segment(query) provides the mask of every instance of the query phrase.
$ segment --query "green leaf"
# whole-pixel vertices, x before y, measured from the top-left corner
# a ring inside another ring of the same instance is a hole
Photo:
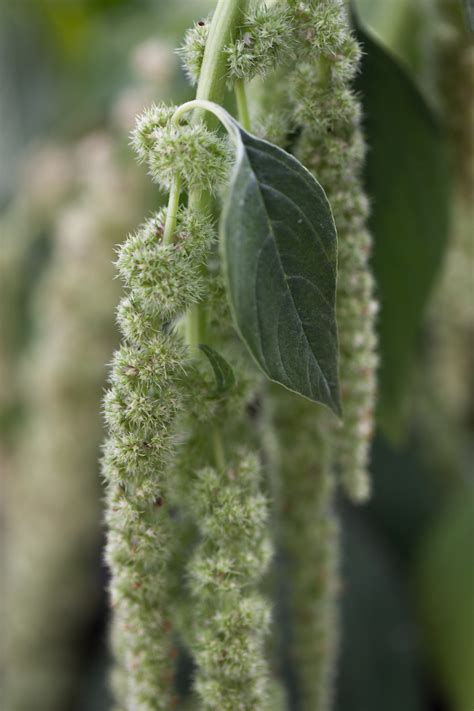
[[[399,439],[402,432],[405,397],[408,390],[411,370],[425,310],[445,249],[448,231],[450,184],[448,162],[443,133],[427,103],[402,67],[356,23],[358,38],[363,48],[362,70],[355,86],[362,96],[366,136],[369,147],[365,169],[365,185],[372,204],[370,226],[375,240],[373,263],[381,306],[379,325],[381,364],[379,380],[379,422],[391,439]]]
[[[204,344],[199,344],[199,348],[207,357],[213,369],[216,381],[216,394],[223,394],[232,388],[235,384],[235,378],[233,370],[229,363],[214,349]]]
[[[253,137],[236,124],[236,161],[223,210],[221,228],[223,236],[224,262],[230,302],[237,329],[258,365],[270,379],[311,400],[325,404],[337,414],[341,413],[338,378],[338,342],[335,309],[337,250],[336,231],[330,207],[323,189],[310,173],[292,156],[270,143]]]

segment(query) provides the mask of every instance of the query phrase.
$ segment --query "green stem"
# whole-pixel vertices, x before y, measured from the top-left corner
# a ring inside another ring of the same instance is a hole
[[[226,459],[224,447],[222,439],[221,434],[217,426],[213,431],[213,445],[215,461],[216,468],[221,472],[224,472],[226,467]]]
[[[226,58],[224,48],[231,42],[240,19],[247,7],[249,0],[218,0],[215,12],[214,12],[204,55],[197,89],[196,98],[213,101],[221,103],[224,96],[227,75]]]
[[[197,101],[212,102],[222,104],[225,92],[227,68],[224,47],[231,42],[240,19],[247,7],[249,0],[218,0],[212,21],[206,45],[196,96]],[[198,303],[187,312],[185,330],[188,346],[194,349],[205,340],[205,311]],[[199,211],[207,211],[209,202],[209,195],[199,190],[193,190],[189,196],[189,207]],[[225,466],[225,453],[220,435],[216,429],[213,434],[213,443],[217,467],[223,470]],[[203,120],[210,126],[215,118],[207,115]],[[197,109],[194,114],[194,119],[201,119],[202,109]],[[179,108],[174,119],[179,120]],[[229,131],[228,122],[224,121],[227,130]]]
[[[194,304],[187,312],[185,324],[185,339],[188,346],[195,351],[198,349],[199,344],[203,342],[203,336],[205,329],[205,312],[200,308],[199,304]]]
[[[210,101],[200,99],[196,99],[187,102],[179,106],[174,113],[172,119],[174,123],[178,124],[182,115],[192,110],[211,113],[218,120],[228,133],[230,139],[236,144],[238,143],[238,131],[235,122],[232,117],[222,106]]]
[[[163,237],[163,243],[168,246],[171,242],[176,229],[176,224],[177,212],[179,207],[179,203],[181,183],[181,179],[179,175],[176,175],[171,186],[167,211]]]
[[[237,79],[234,84],[234,89],[237,105],[239,122],[246,131],[251,131],[251,124],[250,117],[244,83],[242,79]]]
[[[224,98],[226,82],[226,57],[223,49],[231,42],[240,19],[248,4],[248,0],[218,0],[206,44],[196,96],[197,99],[211,101],[221,104]],[[204,318],[200,313],[202,307],[196,306],[189,310],[186,319],[186,332],[188,340],[188,344],[192,347],[204,340],[203,333]],[[199,190],[191,192],[189,196],[189,207],[200,211],[207,210],[209,196]],[[204,120],[209,124],[209,117]]]

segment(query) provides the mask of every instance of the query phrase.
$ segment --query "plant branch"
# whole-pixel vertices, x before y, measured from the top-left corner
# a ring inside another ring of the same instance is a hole
[[[245,89],[244,81],[241,79],[237,79],[234,84],[234,89],[237,105],[239,122],[246,131],[250,131],[251,125],[250,117]]]
[[[176,220],[179,204],[181,181],[180,176],[176,174],[171,187],[170,192],[163,237],[163,243],[166,245],[170,244],[176,228]]]
[[[226,77],[226,60],[224,49],[231,40],[238,25],[239,20],[246,8],[249,0],[218,0],[213,17],[205,50],[196,96],[198,100],[212,101],[218,103],[222,103],[225,91]],[[194,347],[203,340],[204,320],[201,307],[195,305],[187,314],[186,334],[189,346]],[[209,197],[202,191],[192,191],[189,196],[189,206],[197,210],[206,210]],[[209,123],[209,117],[205,121]],[[196,112],[195,117],[200,115]]]

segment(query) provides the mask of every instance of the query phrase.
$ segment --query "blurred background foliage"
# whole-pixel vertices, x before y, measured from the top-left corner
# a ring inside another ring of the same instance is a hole
[[[4,698],[7,711],[104,711],[111,707],[106,687],[106,573],[100,563],[100,481],[96,463],[102,435],[98,415],[107,362],[114,346],[113,310],[120,291],[110,267],[116,245],[161,199],[126,145],[134,114],[152,101],[182,102],[192,95],[173,51],[188,26],[210,12],[213,3],[200,0],[3,0],[0,5],[0,385],[2,533],[4,537],[6,583],[2,611],[9,628],[0,661],[16,702]],[[381,310],[382,365],[380,423],[373,450],[374,497],[365,509],[339,502],[343,525],[343,632],[336,693],[337,711],[471,711],[474,706],[474,542],[472,349],[474,344],[473,283],[473,45],[461,0],[359,0],[353,5],[367,56],[358,89],[363,97],[369,147],[367,184],[373,206],[372,221]],[[397,259],[405,254],[403,270]]]

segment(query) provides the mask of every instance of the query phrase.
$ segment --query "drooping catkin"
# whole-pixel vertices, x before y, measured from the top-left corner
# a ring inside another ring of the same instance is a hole
[[[376,343],[374,332],[375,303],[369,266],[370,238],[365,228],[367,201],[361,189],[360,174],[365,147],[360,130],[360,108],[350,88],[350,82],[358,68],[359,50],[350,32],[342,3],[337,0],[321,0],[317,2],[287,2],[293,14],[288,28],[294,58],[277,63],[277,70],[251,88],[251,112],[256,118],[258,133],[287,147],[296,138],[295,153],[325,187],[333,209],[339,240],[338,324],[341,348],[340,373],[345,425],[338,428],[320,408],[272,390],[267,407],[273,414],[269,426],[275,428],[273,456],[269,457],[276,475],[278,545],[288,563],[288,601],[291,613],[290,654],[297,683],[294,702],[307,711],[327,709],[331,703],[338,636],[337,612],[338,560],[337,518],[333,508],[334,485],[333,478],[334,459],[338,463],[347,491],[357,500],[365,499],[369,491],[367,470],[375,394]]]
[[[293,4],[299,36],[297,62],[286,77],[292,116],[288,121],[288,130],[298,127],[300,135],[296,145],[296,156],[313,172],[326,191],[332,207],[338,233],[338,278],[337,311],[340,348],[340,375],[344,423],[337,430],[324,413],[318,413],[304,402],[300,404],[301,412],[293,412],[294,422],[285,418],[285,409],[275,407],[278,437],[282,444],[280,485],[291,503],[281,514],[282,547],[287,549],[295,577],[289,595],[294,615],[293,648],[298,700],[304,710],[327,709],[331,703],[337,648],[337,568],[338,550],[337,519],[333,509],[332,467],[338,463],[347,492],[356,500],[363,500],[369,494],[368,457],[372,432],[377,358],[374,325],[376,306],[373,295],[373,281],[368,263],[371,241],[365,227],[367,201],[361,188],[360,174],[364,153],[364,144],[360,129],[360,109],[349,83],[357,69],[360,50],[350,33],[343,4],[335,0]],[[276,109],[278,115],[288,116],[288,108]],[[305,535],[312,539],[312,544],[302,545]]]
[[[84,185],[82,194],[60,210],[52,241],[51,258],[35,293],[34,330],[28,355],[21,366],[22,412],[11,475],[8,485],[6,619],[6,708],[10,711],[35,709],[40,701],[43,708],[61,711],[71,703],[77,681],[81,642],[95,614],[99,595],[100,493],[98,484],[97,459],[102,430],[98,410],[105,373],[104,363],[109,357],[116,337],[111,310],[117,297],[117,286],[112,277],[113,244],[134,218],[137,202],[127,180],[111,154],[108,137],[95,136],[95,145],[104,144],[110,170],[117,176],[113,186],[106,184],[90,190]],[[105,200],[108,191],[118,188],[129,190],[131,202],[121,210],[108,211],[112,201]]]
[[[331,708],[339,633],[338,622],[339,554],[338,520],[334,510],[334,496],[335,480],[331,469],[330,446],[327,440],[327,414],[310,403],[277,388],[271,388],[264,425],[274,430],[268,452],[275,479],[275,515],[276,543],[280,564],[276,572],[279,581],[277,587],[281,591],[280,610],[284,631],[277,630],[279,647],[282,651],[282,675],[288,673],[296,680],[291,704],[305,711],[326,711]]]
[[[163,244],[163,234],[166,211],[162,210],[148,221],[121,246],[117,265],[128,292],[119,305],[117,320],[123,337],[122,345],[114,356],[110,378],[111,387],[105,398],[104,409],[109,435],[104,451],[103,471],[107,486],[107,513],[108,536],[106,558],[112,574],[110,589],[114,617],[117,665],[115,676],[116,699],[124,708],[169,709],[173,702],[173,626],[170,614],[170,583],[167,576],[176,534],[170,513],[170,491],[172,487],[172,470],[170,463],[175,445],[175,421],[184,405],[186,369],[189,360],[183,342],[170,323],[200,298],[200,271],[214,233],[209,220],[182,209],[178,215],[176,231],[170,244]]]
[[[193,490],[195,514],[201,539],[189,567],[191,598],[194,604],[193,615],[192,648],[197,666],[195,688],[200,698],[200,707],[208,711],[260,710],[268,707],[268,672],[265,660],[265,641],[270,622],[270,608],[257,589],[270,560],[271,548],[267,532],[267,504],[265,496],[260,491],[260,467],[257,456],[243,452],[222,468],[208,467],[197,472]]]
[[[338,268],[337,313],[340,350],[340,377],[343,411],[343,425],[334,432],[334,453],[345,487],[352,498],[359,501],[366,499],[370,490],[368,467],[371,437],[373,433],[377,359],[374,321],[378,309],[374,296],[374,285],[369,263],[371,239],[365,225],[368,213],[368,202],[361,185],[361,170],[366,149],[360,126],[361,109],[350,83],[358,67],[360,49],[350,30],[344,4],[341,0],[320,0],[316,2],[298,2],[295,6],[301,49],[300,59],[289,77],[290,97],[301,133],[296,149],[297,156],[316,176],[324,188],[331,204],[338,233]]]
[[[203,354],[195,358],[186,378],[186,407],[179,418],[179,446],[172,461],[174,489],[171,493],[171,504],[178,519],[180,532],[170,574],[177,636],[192,657],[196,666],[193,687],[198,708],[208,709],[235,708],[240,694],[243,709],[279,709],[276,701],[281,695],[278,685],[270,680],[265,656],[265,647],[271,605],[260,595],[259,588],[268,566],[271,550],[266,529],[266,497],[261,493],[265,486],[257,456],[247,452],[258,445],[258,437],[246,411],[256,397],[262,382],[233,332],[222,282],[216,271],[215,254],[209,269],[205,303],[207,320],[206,337],[232,365],[235,381],[229,390],[219,393],[211,366]],[[255,625],[247,624],[238,612],[239,605],[252,616],[260,615]],[[228,664],[221,656],[223,634],[228,648]],[[228,618],[228,611],[236,605],[236,615]],[[235,635],[235,646],[230,640]]]
[[[259,444],[254,424],[249,420],[247,409],[257,396],[262,381],[235,340],[221,286],[214,291],[209,288],[206,310],[208,321],[207,337],[219,337],[219,350],[232,365],[236,381],[230,389],[221,394],[216,388],[215,378],[209,363],[203,356],[194,362],[194,370],[187,379],[188,396],[186,410],[180,419],[180,448],[173,462],[175,487],[172,503],[180,519],[181,549],[174,562],[182,567],[174,570],[173,610],[179,637],[196,664],[193,688],[196,693],[198,708],[209,709],[238,708],[239,697],[243,709],[280,709],[275,705],[278,692],[269,678],[265,649],[270,617],[270,606],[259,591],[273,551],[268,538],[265,484],[257,455],[249,452]],[[249,619],[240,616],[240,606]],[[211,273],[211,283],[215,285],[215,274]],[[224,639],[228,652],[222,652]]]

